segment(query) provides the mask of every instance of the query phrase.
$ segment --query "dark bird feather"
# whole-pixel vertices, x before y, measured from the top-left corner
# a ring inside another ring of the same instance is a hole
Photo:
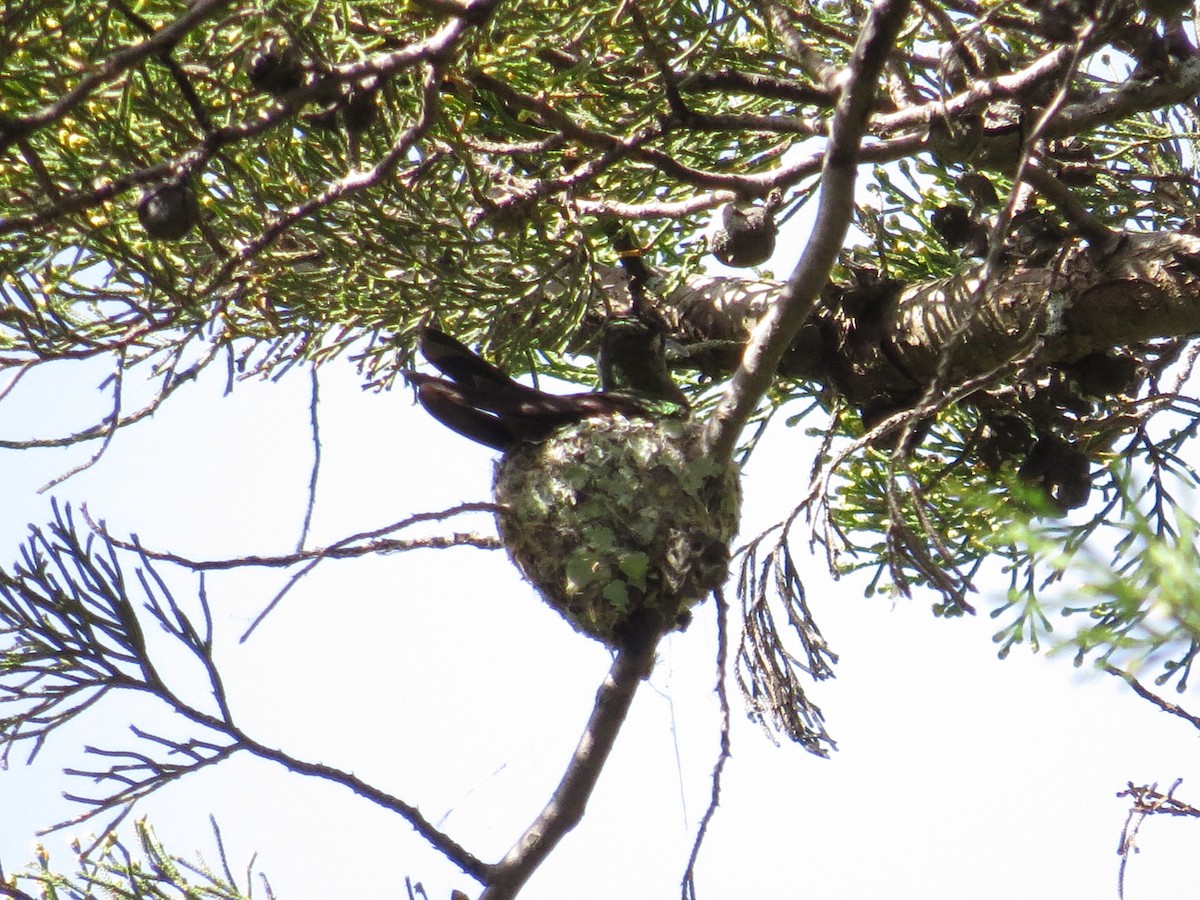
[[[592,416],[620,414],[635,417],[651,417],[662,414],[654,396],[642,400],[632,391],[615,390],[555,395],[521,384],[452,337],[434,328],[424,328],[419,336],[418,347],[423,357],[443,374],[444,378],[411,371],[403,372],[407,381],[415,386],[418,401],[435,418],[459,434],[503,452],[521,441],[537,441],[565,426]],[[687,409],[682,393],[667,379],[672,391],[669,402]],[[622,355],[628,349],[630,329],[620,331]]]

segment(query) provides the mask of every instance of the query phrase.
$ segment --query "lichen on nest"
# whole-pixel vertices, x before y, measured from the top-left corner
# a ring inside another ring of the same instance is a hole
[[[608,415],[583,419],[538,442],[518,444],[497,465],[494,487],[500,536],[516,565],[549,603],[577,629],[615,648],[633,637],[628,630],[659,632],[685,627],[690,617],[688,609],[725,581],[729,563],[729,543],[737,533],[741,488],[735,465],[718,463],[700,452],[698,423],[687,417],[644,418]]]

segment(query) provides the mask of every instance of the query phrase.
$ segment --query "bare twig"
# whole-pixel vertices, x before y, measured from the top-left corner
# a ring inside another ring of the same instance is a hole
[[[598,692],[591,716],[563,777],[544,809],[513,846],[501,862],[490,868],[484,881],[488,885],[478,900],[511,900],[563,837],[579,822],[641,681],[648,675],[653,665],[656,642],[649,641],[642,645],[620,650]]]
[[[310,372],[310,384],[311,392],[309,406],[310,427],[313,450],[313,456],[308,487],[305,515],[297,545],[297,551],[303,551],[309,534],[316,501],[316,495],[321,459],[321,445],[318,410],[319,400],[319,381],[317,365],[313,363]]]
[[[199,359],[180,371],[177,367],[184,352],[190,345],[193,335],[189,335],[155,351],[166,353],[170,364],[164,361],[157,367],[167,369],[161,376],[162,382],[149,402],[133,412],[121,416],[118,402],[115,416],[106,416],[102,421],[80,431],[56,438],[37,438],[24,440],[0,439],[0,449],[25,449],[69,446],[98,439],[108,442],[115,431],[152,416],[175,390],[198,376],[222,348],[222,344],[214,342],[204,349]],[[128,333],[116,343],[91,347],[86,352],[70,357],[75,359],[110,353],[117,356],[118,366],[124,366],[130,354],[129,348],[145,335],[139,330]],[[21,364],[20,374],[41,363],[55,361],[55,357],[28,361]],[[148,364],[155,354],[128,363],[130,367]],[[119,385],[122,376],[116,371],[107,377],[116,380]],[[167,328],[170,323],[163,322],[162,327]]]
[[[239,745],[260,758],[273,761],[298,774],[317,777],[348,788],[360,796],[383,808],[399,814],[427,842],[463,871],[478,881],[486,883],[493,868],[480,860],[448,835],[438,829],[422,815],[418,808],[364,781],[355,775],[324,764],[304,761],[254,740],[237,730]]]
[[[1149,815],[1165,815],[1196,818],[1200,818],[1200,810],[1175,798],[1173,794],[1183,781],[1177,778],[1166,794],[1159,792],[1157,783],[1138,786],[1129,781],[1126,790],[1117,793],[1116,797],[1130,797],[1132,802],[1123,827],[1117,852],[1121,859],[1118,876],[1118,899],[1123,900],[1127,864],[1131,854],[1138,852],[1136,837],[1143,822]]]
[[[1105,661],[1101,661],[1098,666],[1104,671],[1125,681],[1137,695],[1150,702],[1164,712],[1181,718],[1188,722],[1196,729],[1200,731],[1200,716],[1190,713],[1178,705],[1170,702],[1154,693],[1140,683],[1136,677],[1129,673],[1116,667]]]
[[[14,886],[7,885],[3,880],[2,870],[0,873],[0,896],[11,898],[14,900],[36,900],[32,896],[20,890]]]
[[[38,493],[45,493],[75,475],[95,465],[102,457],[109,446],[121,422],[122,394],[123,377],[125,366],[125,349],[118,350],[115,368],[112,377],[113,408],[102,424],[108,423],[100,445],[88,459],[60,474],[38,489]]]
[[[382,528],[351,535],[325,547],[297,551],[276,556],[250,556],[212,560],[196,560],[177,554],[144,549],[135,536],[131,542],[115,538],[108,531],[104,523],[92,519],[85,505],[82,511],[85,520],[91,529],[113,547],[136,551],[147,559],[175,564],[199,572],[255,567],[284,568],[304,564],[300,570],[295,572],[255,618],[240,639],[244,642],[299,581],[325,560],[355,558],[368,555],[423,549],[442,549],[452,546],[470,546],[482,549],[498,549],[501,545],[496,537],[460,533],[448,537],[436,536],[403,540],[385,539],[385,535],[420,523],[439,521],[464,513],[496,511],[496,504],[478,502],[461,504],[446,510],[416,514]]]
[[[475,512],[495,512],[496,505],[489,502],[463,503],[445,510],[416,514],[381,528],[350,535],[324,547],[271,556],[252,555],[225,559],[199,560],[177,554],[147,549],[137,542],[123,540],[112,536],[104,522],[94,520],[84,505],[82,512],[85,521],[94,532],[119,549],[137,550],[152,560],[172,563],[198,572],[226,570],[251,567],[284,568],[313,560],[357,558],[366,555],[420,549],[440,549],[451,546],[469,546],[481,549],[498,549],[501,545],[496,538],[467,534],[456,534],[449,537],[433,537],[408,540],[382,540],[383,536],[420,523],[442,521],[453,516]]]
[[[712,771],[710,800],[700,822],[681,884],[681,893],[683,900],[696,900],[695,867],[707,829],[719,806],[723,769],[731,754],[731,715],[726,684],[729,637],[728,632],[729,608],[722,591],[718,589],[714,594],[717,617],[717,648],[715,689],[717,694],[721,718],[720,725],[719,752]]]

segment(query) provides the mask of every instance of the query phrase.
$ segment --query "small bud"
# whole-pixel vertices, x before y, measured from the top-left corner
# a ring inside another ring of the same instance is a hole
[[[171,182],[149,189],[143,193],[137,208],[138,219],[149,238],[156,240],[171,241],[182,239],[197,221],[196,204],[190,188],[185,182]]]
[[[298,50],[279,36],[270,36],[262,41],[249,55],[245,64],[247,78],[256,90],[276,96],[285,94],[300,87],[305,79],[303,61]]]
[[[377,117],[376,91],[374,89],[352,88],[342,104],[341,111],[344,127],[348,133],[357,134],[367,130]]]
[[[715,213],[708,228],[708,243],[710,251],[719,261],[730,267],[743,268],[759,265],[767,261],[774,252],[777,232],[772,209],[745,201],[724,204]]]

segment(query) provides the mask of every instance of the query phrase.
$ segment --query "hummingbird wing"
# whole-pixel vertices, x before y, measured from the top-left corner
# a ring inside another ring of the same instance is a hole
[[[418,347],[423,357],[436,368],[453,381],[466,387],[488,387],[505,389],[525,388],[496,366],[487,361],[453,337],[433,328],[427,327],[421,330],[418,340]]]
[[[585,393],[561,395],[547,393],[519,383],[455,339],[435,329],[425,328],[420,335],[418,345],[423,356],[448,378],[441,378],[410,371],[402,372],[407,381],[416,387],[418,400],[429,413],[448,427],[464,436],[495,449],[506,450],[519,440],[540,440],[559,428],[591,416],[621,413],[630,416],[645,416],[651,413],[645,404],[626,394]]]
[[[435,376],[409,371],[404,371],[404,378],[415,386],[418,401],[429,414],[452,430],[467,438],[498,450],[505,450],[519,439],[499,417],[478,408],[468,397],[461,386]]]
[[[633,397],[620,394],[587,393],[555,395],[532,390],[508,394],[500,390],[468,387],[434,376],[405,370],[403,376],[416,387],[417,400],[429,414],[460,435],[503,452],[521,440],[538,441],[558,429],[589,417],[621,414],[632,417],[642,417],[652,414],[647,406]]]

